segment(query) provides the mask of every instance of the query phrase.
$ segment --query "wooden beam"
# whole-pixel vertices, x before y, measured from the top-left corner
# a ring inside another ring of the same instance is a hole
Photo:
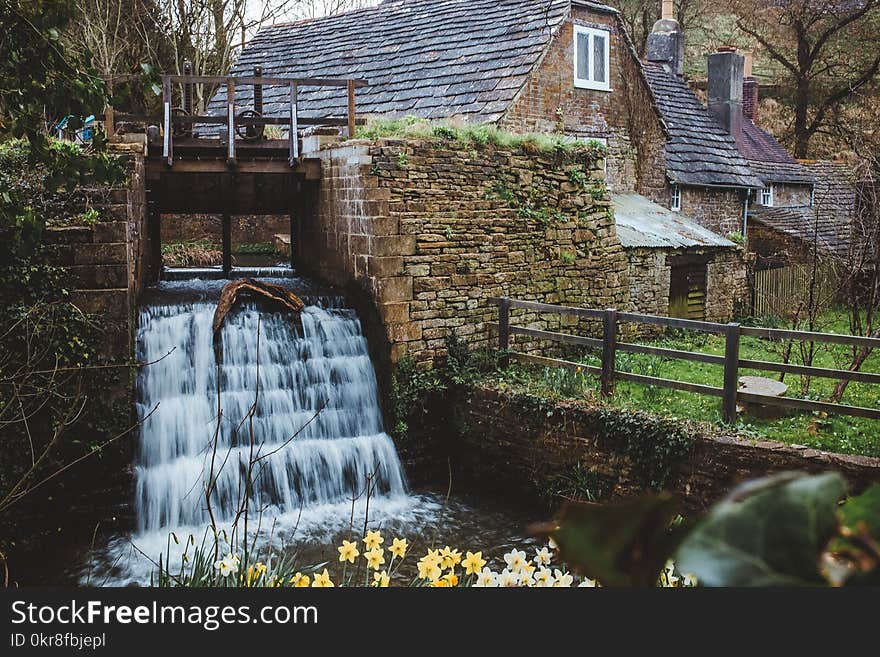
[[[302,86],[318,86],[347,88],[350,82],[359,88],[368,86],[368,81],[363,79],[319,78],[262,77],[244,76],[204,76],[168,75],[163,77],[163,81],[167,80],[172,83],[181,83],[219,85],[226,85],[230,83],[234,85],[256,85],[289,87],[292,83]]]
[[[163,81],[163,110],[164,114],[163,131],[163,157],[165,158],[167,166],[172,166],[173,162],[172,128],[171,113],[172,94],[171,93],[171,83],[167,79]]]
[[[300,160],[295,167],[291,168],[286,158],[279,160],[241,160],[237,162],[235,170],[241,173],[266,174],[294,174],[303,176],[307,180],[317,181],[321,179],[321,160],[312,158]],[[174,173],[229,173],[230,169],[224,160],[213,159],[193,160],[180,160],[175,161],[174,168]],[[153,178],[159,171],[168,174],[167,168],[158,164],[155,159],[148,159],[146,162],[147,176]]]
[[[294,168],[299,158],[298,125],[298,86],[295,84],[290,84],[290,117],[289,140],[290,144],[289,161],[289,166]]]
[[[176,125],[196,124],[215,125],[221,125],[227,123],[227,117],[219,115],[195,115],[189,116],[177,115],[171,117],[171,124]],[[348,118],[332,117],[301,117],[297,119],[298,125],[317,126],[348,126]],[[279,117],[265,116],[250,118],[238,118],[238,124],[250,126],[279,125],[286,126],[290,124],[289,117]],[[162,116],[125,113],[116,113],[117,120],[141,123],[159,123],[163,120]],[[356,125],[367,125],[367,120],[359,117],[356,121]]]
[[[235,86],[232,82],[228,82],[226,86],[227,92],[227,126],[228,131],[227,154],[227,164],[233,167],[236,163],[235,142]]]
[[[348,103],[348,137],[352,140],[355,136],[356,123],[355,118],[355,86],[353,80],[349,80],[347,89]]]

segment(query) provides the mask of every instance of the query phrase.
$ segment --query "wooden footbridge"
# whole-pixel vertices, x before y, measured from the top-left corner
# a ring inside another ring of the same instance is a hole
[[[162,76],[162,115],[152,116],[116,113],[109,106],[105,114],[105,129],[109,138],[114,135],[116,125],[125,122],[145,125],[147,137],[146,179],[151,278],[157,281],[161,276],[161,214],[213,214],[222,217],[223,274],[228,277],[232,269],[231,218],[235,215],[289,215],[291,230],[291,262],[298,258],[298,231],[302,222],[314,211],[318,184],[321,177],[321,159],[302,156],[301,130],[311,128],[333,128],[350,137],[361,122],[355,115],[355,90],[368,84],[363,79],[263,77],[261,67],[256,67],[251,77],[192,75],[188,62],[182,75]],[[347,96],[347,115],[325,117],[301,116],[299,108],[300,91],[307,87],[337,88]],[[226,100],[222,114],[195,114],[193,110],[194,85],[205,85],[225,92]],[[282,116],[264,116],[263,91],[265,87],[283,87],[287,104]],[[236,88],[253,87],[252,100],[246,108],[236,104]],[[107,80],[112,93],[113,84],[132,76],[113,76]],[[270,138],[266,126],[276,126],[274,133],[284,138]]]

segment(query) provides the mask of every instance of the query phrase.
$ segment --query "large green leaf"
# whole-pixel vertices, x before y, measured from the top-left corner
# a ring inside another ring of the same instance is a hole
[[[819,556],[838,529],[837,504],[846,491],[845,481],[839,474],[833,473],[812,476],[801,473],[783,473],[743,484],[711,510],[679,547],[676,558],[679,569],[696,575],[701,584],[708,586],[758,586],[815,585],[825,583],[819,569]]]
[[[568,502],[562,509],[555,523],[543,526],[540,532],[551,535],[559,546],[560,558],[574,570],[600,582],[604,586],[654,586],[665,563],[677,544],[676,534],[669,529],[678,512],[678,502],[669,493],[659,493],[617,503],[605,504]]]

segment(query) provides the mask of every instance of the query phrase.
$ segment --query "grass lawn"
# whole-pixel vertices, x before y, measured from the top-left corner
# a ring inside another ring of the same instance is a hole
[[[835,452],[880,456],[880,421],[854,417],[787,410],[785,416],[777,419],[762,419],[746,414],[740,415],[735,428],[742,433]],[[720,399],[688,392],[618,381],[615,394],[606,402],[618,407],[637,409],[662,415],[706,422],[716,426],[723,425]],[[598,377],[578,375],[567,370],[517,366],[499,375],[504,383],[528,387],[531,391],[558,397],[598,397]],[[617,352],[617,369],[642,374],[721,387],[723,370],[721,366],[647,355]],[[636,342],[688,351],[724,355],[724,337],[702,333],[677,331],[658,338]],[[816,400],[826,399],[831,393],[837,380],[813,377],[806,392],[802,387],[806,382],[801,376],[788,374],[783,381],[790,387],[785,396]],[[783,344],[744,336],[740,344],[740,358],[782,362]],[[880,408],[880,385],[850,382],[842,400],[843,404],[873,408]],[[846,369],[849,359],[846,346],[817,343],[818,351],[812,365],[819,367]],[[822,332],[849,333],[844,313],[831,313],[824,319]],[[875,350],[860,369],[865,372],[880,372],[880,352]],[[779,373],[742,369],[740,375],[755,375],[778,379]],[[598,355],[582,354],[580,358],[568,358],[594,365],[599,365]],[[799,358],[793,355],[790,362],[799,363]]]

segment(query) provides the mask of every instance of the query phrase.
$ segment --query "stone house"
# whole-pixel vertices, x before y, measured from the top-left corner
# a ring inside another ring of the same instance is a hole
[[[641,63],[616,9],[588,0],[387,0],[376,6],[335,16],[264,27],[244,49],[232,72],[244,76],[260,65],[265,76],[360,77],[370,82],[356,93],[358,114],[386,118],[413,116],[452,123],[493,124],[506,131],[521,133],[556,133],[569,140],[596,141],[607,147],[603,176],[615,216],[612,231],[651,233],[660,217],[672,222],[667,208],[679,192],[674,221],[692,231],[701,225],[720,232],[709,240],[630,246],[620,240],[627,254],[630,276],[651,289],[631,291],[629,306],[634,310],[664,314],[670,312],[670,293],[695,285],[704,300],[691,308],[688,316],[727,320],[746,292],[746,267],[740,247],[721,236],[742,226],[744,197],[763,185],[736,149],[736,145],[700,106],[687,108],[706,136],[698,144],[664,113],[668,107],[654,82],[663,73],[660,62]],[[302,89],[297,107],[301,116],[345,116],[345,97],[337,92]],[[287,111],[288,98],[281,88],[264,88],[263,113],[280,115]],[[692,190],[712,189],[713,194],[698,204],[690,202]],[[712,273],[723,267],[730,285],[711,285]],[[251,87],[236,90],[238,105],[246,106]],[[221,111],[225,90],[218,91],[213,107]],[[704,156],[697,167],[687,165],[694,152]],[[687,89],[684,82],[673,75],[670,83]],[[689,253],[690,279],[682,272]],[[672,302],[676,312],[685,312],[680,303]],[[617,217],[618,208],[626,208],[626,216]]]

